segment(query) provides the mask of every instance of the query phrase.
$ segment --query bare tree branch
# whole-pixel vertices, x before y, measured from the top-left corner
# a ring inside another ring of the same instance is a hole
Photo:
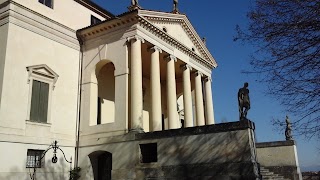
[[[288,112],[293,114],[297,117],[292,123],[298,135],[304,135],[309,138],[314,137],[320,138],[320,0],[257,0],[254,9],[249,11],[247,15],[249,22],[248,27],[244,30],[238,26],[236,27],[237,35],[234,39],[235,41],[239,40],[245,43],[250,43],[257,47],[257,50],[250,60],[253,69],[244,73],[254,73],[263,75],[263,81],[269,84],[269,94],[279,100],[281,104],[285,106]],[[274,119],[272,123],[280,127],[284,122]]]

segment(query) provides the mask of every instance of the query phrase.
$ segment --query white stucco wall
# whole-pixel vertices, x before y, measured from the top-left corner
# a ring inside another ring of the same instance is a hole
[[[27,179],[29,170],[25,168],[25,161],[27,154],[27,149],[46,149],[53,140],[58,140],[60,146],[66,152],[68,158],[74,154],[77,114],[77,105],[79,66],[79,52],[78,50],[48,38],[47,33],[34,26],[29,28],[24,28],[21,21],[15,19],[15,21],[6,24],[0,28],[0,50],[1,64],[0,69],[1,79],[3,79],[0,106],[0,160],[7,163],[0,163],[0,179]],[[29,118],[28,111],[30,102],[31,86],[28,82],[29,75],[26,67],[41,64],[45,64],[59,75],[59,77],[52,92],[50,105],[48,111],[50,122],[47,124],[28,122]],[[69,167],[67,169],[60,166],[56,168],[49,167],[48,172],[58,172],[68,173]],[[49,177],[48,173],[40,179],[57,179],[54,175]],[[7,36],[8,38],[7,45],[3,46],[4,41],[1,40]],[[4,54],[4,49],[6,49],[5,59],[3,58]],[[3,66],[3,61],[5,61],[5,67],[3,72]],[[8,33],[3,27],[8,27]]]
[[[51,131],[58,133],[67,134],[74,137],[75,131],[76,112],[77,102],[77,89],[78,79],[79,57],[79,52],[75,50],[53,41],[40,35],[29,31],[12,24],[9,27],[8,39],[9,39],[7,48],[6,67],[4,71],[3,89],[2,96],[2,107],[0,111],[0,121],[3,127],[24,130],[26,122],[29,118],[27,113],[28,109],[29,94],[30,88],[28,82],[28,74],[26,67],[34,65],[45,64],[55,71],[59,76],[55,89],[52,91],[51,114]]]
[[[30,172],[34,172],[32,168],[26,168],[27,154],[27,149],[33,149],[46,150],[50,145],[36,145],[15,143],[5,142],[0,142],[0,158],[2,163],[0,163],[0,180],[23,180],[30,179]],[[65,161],[62,154],[58,149],[57,153],[58,161],[55,165],[51,161],[52,156],[53,158],[53,153],[52,149],[46,153],[45,158],[45,163],[43,168],[36,168],[36,175],[37,179],[53,180],[62,179],[68,179],[69,175],[70,164]],[[62,146],[60,147],[64,152],[67,159],[70,160],[70,158],[74,159],[74,147],[66,147]]]
[[[83,65],[82,88],[80,134],[81,137],[80,144],[91,142],[93,141],[89,139],[99,139],[103,141],[103,138],[115,135],[123,134],[127,132],[128,128],[128,72],[126,39],[122,39],[119,37],[120,40],[114,42],[115,36],[110,35],[103,37],[99,37],[99,40],[95,40],[91,42],[87,42],[84,48]],[[111,121],[107,123],[97,125],[97,107],[98,87],[96,74],[97,64],[102,62],[113,62],[115,69],[114,73],[115,79],[115,109],[114,113],[115,117],[113,122]],[[106,43],[100,42],[106,39],[103,38],[107,38]],[[99,140],[95,143],[101,143]]]
[[[0,110],[1,108],[1,98],[3,83],[3,75],[5,63],[6,52],[7,38],[8,26],[9,25],[5,24],[1,26],[0,27],[0,32],[1,36],[0,37]]]
[[[70,28],[75,30],[80,29],[86,27],[90,25],[91,18],[91,14],[92,15],[102,20],[104,20],[104,18],[88,9],[73,0],[54,0],[53,9],[50,8],[38,2],[38,0],[13,0],[16,2],[28,8],[45,16]]]

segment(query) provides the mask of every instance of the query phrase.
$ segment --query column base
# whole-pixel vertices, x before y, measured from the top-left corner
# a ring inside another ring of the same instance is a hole
[[[145,132],[143,128],[137,128],[135,129],[130,129],[129,132],[138,133],[145,133]]]

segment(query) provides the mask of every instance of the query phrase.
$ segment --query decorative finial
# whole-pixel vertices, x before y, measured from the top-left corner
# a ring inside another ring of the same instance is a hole
[[[178,7],[178,0],[173,0],[173,12],[171,13],[174,13],[179,14]]]
[[[292,140],[293,139],[291,134],[292,128],[291,123],[288,116],[286,116],[286,120],[284,121],[286,121],[286,125],[285,134],[286,140]]]
[[[130,6],[127,8],[131,11],[138,9],[142,9],[141,8],[139,5],[138,0],[131,0],[131,6]]]

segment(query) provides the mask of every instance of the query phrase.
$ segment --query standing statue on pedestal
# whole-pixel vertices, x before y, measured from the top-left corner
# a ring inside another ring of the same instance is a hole
[[[179,13],[178,8],[178,0],[173,0],[173,6],[174,4],[173,9],[173,13]]]
[[[291,122],[290,121],[287,115],[286,117],[286,125],[285,134],[286,140],[292,140],[293,139],[291,134],[292,128]]]
[[[247,113],[250,108],[250,101],[249,94],[248,83],[244,83],[244,87],[240,88],[238,92],[238,100],[240,121],[243,120],[247,120]]]
[[[141,8],[139,5],[138,0],[131,0],[131,6],[127,8],[131,11],[138,9],[142,9]]]

